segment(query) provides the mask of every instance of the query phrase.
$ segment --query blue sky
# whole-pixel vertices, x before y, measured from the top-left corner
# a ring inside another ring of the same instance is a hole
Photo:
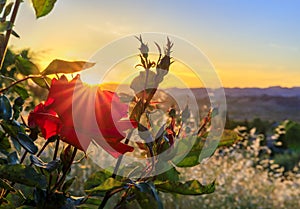
[[[87,1],[81,0],[58,0],[51,14],[43,18],[35,19],[33,10],[27,1],[22,5],[16,21],[16,31],[21,35],[21,39],[12,39],[11,43],[16,48],[30,47],[34,51],[39,52],[39,61],[43,67],[54,58],[71,59],[87,59],[98,49],[114,40],[133,33],[152,32],[159,32],[173,34],[191,42],[205,53],[214,65],[224,85],[231,87],[237,86],[242,87],[248,87],[257,86],[262,87],[278,85],[290,87],[295,86],[300,86],[300,11],[300,1],[258,0],[247,1],[231,0],[189,1],[169,0],[159,1],[133,0],[113,1],[91,0]]]

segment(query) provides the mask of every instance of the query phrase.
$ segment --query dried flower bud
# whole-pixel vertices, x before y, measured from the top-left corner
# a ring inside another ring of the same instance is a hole
[[[140,37],[135,36],[137,37],[136,38],[140,41],[141,45],[139,49],[144,58],[147,59],[148,57],[149,47],[148,49],[148,44],[145,44],[142,39],[141,34]]]

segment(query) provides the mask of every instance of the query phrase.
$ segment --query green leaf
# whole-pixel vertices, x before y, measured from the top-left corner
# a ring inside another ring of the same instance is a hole
[[[206,185],[202,185],[199,181],[195,180],[191,180],[183,183],[179,182],[159,182],[155,183],[156,188],[160,191],[169,193],[173,193],[185,195],[200,195],[213,193],[215,189],[215,182],[213,182],[210,184]]]
[[[6,21],[4,22],[0,22],[0,32],[4,32],[10,29],[11,25],[10,21]]]
[[[117,188],[120,188],[126,185],[124,184],[126,183],[118,181],[113,178],[109,177],[111,178],[106,179],[102,184],[92,189],[86,190],[84,191],[90,195],[93,194],[97,193],[96,194],[100,192],[100,193],[109,191]]]
[[[8,137],[4,137],[4,133],[1,132],[0,135],[1,133],[0,138],[0,152],[1,152],[6,155],[9,154],[9,153],[11,149],[11,145],[9,141]],[[2,135],[3,133],[3,137]]]
[[[42,75],[48,75],[60,73],[73,73],[81,71],[85,69],[93,67],[96,64],[83,61],[67,61],[56,59],[52,61],[42,73]]]
[[[45,178],[46,177],[41,174],[37,173],[34,169],[34,168],[27,166],[17,164],[19,165],[0,165],[0,178],[1,178],[14,182],[22,184],[33,187],[42,188],[42,189],[46,188],[47,184],[47,182]]]
[[[84,188],[85,190],[89,190],[98,186],[102,184],[106,179],[110,178],[112,174],[106,171],[98,171],[96,172],[95,172],[91,175],[89,177],[85,182],[84,184]]]
[[[16,67],[20,73],[26,76],[29,75],[36,75],[40,74],[40,72],[38,68],[34,63],[27,59],[19,55],[19,56],[16,57],[15,62]]]
[[[29,92],[28,94],[27,90],[20,85],[15,85],[12,89],[12,91],[16,92],[19,96],[21,96],[23,100],[26,100],[29,96]]]
[[[12,2],[10,2],[5,8],[4,13],[2,18],[4,19],[10,14],[12,7],[14,3]]]
[[[197,138],[193,144],[193,142],[192,138],[188,138],[180,140],[176,148],[177,156],[173,159],[173,163],[174,163],[179,167],[192,167],[198,165],[203,159],[211,156],[214,152],[216,147],[230,146],[235,143],[241,139],[234,131],[228,130],[224,130],[223,134],[220,140],[218,139],[220,138],[211,139],[207,142],[205,138],[199,137]],[[183,155],[185,155],[181,161],[179,163],[177,159],[182,158]],[[187,153],[185,152],[190,149],[191,150]],[[192,147],[191,149],[189,148]]]
[[[3,96],[0,96],[0,119],[9,120],[12,116],[12,108],[10,102],[6,96],[5,95],[1,95]]]
[[[32,78],[32,81],[39,86],[43,88],[49,89],[48,88],[51,84],[51,78],[47,77],[40,78],[36,77],[38,78]]]
[[[157,175],[156,179],[162,181],[179,181],[179,174],[180,174],[176,169],[176,168],[172,166],[171,169],[169,169],[163,173],[162,173],[158,175]],[[155,168],[158,169],[159,171],[159,168]],[[166,161],[165,163],[167,163]]]
[[[32,0],[32,2],[35,12],[37,18],[44,16],[50,13],[53,8],[55,3],[56,3],[56,0]]]
[[[27,151],[32,154],[36,154],[38,150],[38,147],[37,147],[29,136],[23,133],[18,133],[17,137],[18,141],[23,148]]]
[[[71,186],[75,180],[77,178],[74,177],[68,180],[63,184],[62,191],[65,193]]]

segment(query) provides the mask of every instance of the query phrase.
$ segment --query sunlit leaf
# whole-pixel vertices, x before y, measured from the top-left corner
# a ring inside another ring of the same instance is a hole
[[[1,178],[14,182],[22,184],[29,186],[41,188],[46,188],[47,182],[45,178],[46,177],[41,174],[37,173],[34,169],[34,168],[27,166],[17,164],[19,165],[0,165],[0,178]]]
[[[11,2],[7,5],[6,5],[2,19],[3,18],[4,19],[10,14],[12,7],[14,4],[15,3]]]
[[[195,180],[191,180],[183,183],[179,182],[159,182],[155,183],[156,188],[160,191],[169,193],[173,193],[185,195],[196,195],[209,194],[214,192],[215,188],[215,182],[213,182],[210,184],[206,185],[202,185],[199,181]]]
[[[103,183],[96,187],[92,189],[86,190],[85,191],[86,193],[91,194],[101,194],[108,191],[125,186],[125,183],[123,182],[117,181],[116,179],[109,177],[111,178],[106,179]]]
[[[54,5],[56,2],[56,0],[32,0],[32,2],[36,15],[37,18],[44,16],[51,12],[52,8],[53,10]]]
[[[10,30],[11,25],[10,21],[6,21],[4,22],[0,22],[0,32],[4,32],[8,30],[9,28]]]
[[[48,88],[51,84],[51,80],[50,78],[45,76],[46,77],[41,78],[37,77],[38,78],[32,78],[32,81],[39,86],[43,88]]]
[[[27,59],[22,57],[23,56],[17,56],[15,61],[16,67],[20,73],[26,76],[29,75],[36,75],[40,74],[40,72],[38,68],[34,63]]]
[[[98,171],[96,172],[95,172],[91,175],[89,177],[85,182],[84,184],[84,188],[85,190],[89,190],[98,186],[102,184],[106,179],[110,178],[112,174],[106,171]]]
[[[126,184],[123,182],[118,181],[113,178],[109,177],[111,178],[106,179],[103,183],[96,187],[92,189],[86,190],[85,191],[86,193],[91,194],[102,192],[106,192],[114,189],[123,187]]]
[[[156,176],[156,179],[162,181],[179,181],[179,174],[180,174],[176,169],[176,168],[172,166],[171,169],[169,169],[166,171]],[[157,168],[155,169],[159,170],[162,168]],[[164,162],[167,163],[169,162]]]
[[[42,75],[47,75],[61,73],[73,73],[78,72],[83,70],[94,66],[95,64],[96,63],[92,63],[83,61],[67,61],[56,59],[52,61],[42,73]]]

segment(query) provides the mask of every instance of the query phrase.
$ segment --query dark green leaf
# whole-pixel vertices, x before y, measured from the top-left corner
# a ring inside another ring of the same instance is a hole
[[[74,177],[68,180],[63,184],[62,191],[65,193],[71,186],[75,180],[77,178]]]
[[[16,33],[13,29],[12,32],[12,36],[13,34],[16,38],[20,38],[20,37],[17,32]]]
[[[213,193],[215,189],[215,182],[213,182],[210,184],[206,185],[202,185],[199,181],[195,180],[191,180],[183,183],[179,182],[159,182],[155,183],[156,188],[160,191],[169,193],[173,193],[185,195],[201,195],[206,194]]]
[[[15,63],[16,67],[20,73],[26,76],[29,75],[36,75],[40,74],[40,72],[38,68],[34,63],[27,59],[19,55],[19,56],[16,57]]]
[[[10,14],[12,7],[14,3],[12,2],[10,2],[5,8],[4,13],[2,18],[4,19]]]
[[[48,88],[51,84],[51,80],[50,78],[45,76],[46,77],[40,78],[32,78],[32,81],[38,85],[39,86],[43,88]]]
[[[0,188],[2,188],[9,191],[15,191],[15,189],[7,182],[1,179],[0,180]]]
[[[7,0],[0,0],[0,14],[1,14],[3,10]]]
[[[101,203],[101,199],[97,197],[89,197],[89,198],[85,200],[84,204],[82,204],[76,207],[76,208],[81,209],[98,209],[98,208]]]
[[[20,123],[14,120],[12,121],[3,121],[1,122],[1,126],[5,132],[11,136],[16,138],[19,132],[23,132],[23,133],[25,132],[23,127],[20,124]]]
[[[7,158],[8,164],[12,165],[19,164],[20,163],[19,158],[19,157],[16,151],[13,152],[9,154],[8,154]]]
[[[0,119],[9,120],[12,116],[12,108],[10,102],[6,96],[5,95],[1,95],[3,96],[0,96]]]
[[[55,160],[51,161],[48,163],[46,163],[39,158],[39,157],[32,155],[30,157],[30,161],[36,166],[44,169],[48,171],[49,172],[51,172],[58,168],[60,164],[60,160]]]
[[[25,100],[29,97],[29,95],[26,89],[24,88],[20,85],[16,85],[11,89],[15,92]]]
[[[21,206],[15,209],[36,209],[36,207],[27,205],[22,205],[24,206]]]
[[[14,104],[17,106],[22,106],[24,103],[25,102],[23,98],[21,97],[19,97],[14,100]]]
[[[136,192],[135,190],[136,197],[137,195],[137,200],[141,206],[142,207],[146,209],[154,208],[163,209],[163,205],[155,187],[151,182],[139,182],[141,183],[136,183],[135,186],[140,192]],[[146,194],[141,194],[144,193]],[[152,202],[151,200],[152,198]],[[140,193],[141,192],[143,193]]]
[[[110,177],[111,178],[106,179],[102,184],[92,189],[86,190],[84,191],[87,193],[91,195],[91,194],[95,194],[96,192],[96,194],[109,191],[117,188],[120,188],[126,185],[124,184],[126,183],[118,181]]]
[[[15,137],[11,136],[11,141],[12,141],[15,148],[18,153],[22,152],[21,151],[21,146],[17,139]]]
[[[55,3],[56,3],[56,0],[32,0],[33,5],[35,12],[37,18],[44,16],[50,13],[53,8]]]
[[[22,184],[29,186],[41,188],[46,188],[47,182],[44,176],[38,173],[34,170],[34,168],[27,166],[17,164],[19,165],[0,165],[0,178],[1,178],[14,182]]]
[[[78,72],[83,70],[94,66],[96,64],[82,61],[67,61],[56,59],[52,61],[42,73],[42,75],[48,75],[62,73],[73,73]]]
[[[67,169],[69,164],[72,159],[72,155],[73,153],[74,147],[70,145],[69,144],[66,148],[61,151],[60,158],[61,161],[63,166],[63,170]]]
[[[23,133],[18,133],[17,138],[22,147],[27,151],[32,154],[36,154],[38,150],[38,147],[37,147],[29,136]]]

